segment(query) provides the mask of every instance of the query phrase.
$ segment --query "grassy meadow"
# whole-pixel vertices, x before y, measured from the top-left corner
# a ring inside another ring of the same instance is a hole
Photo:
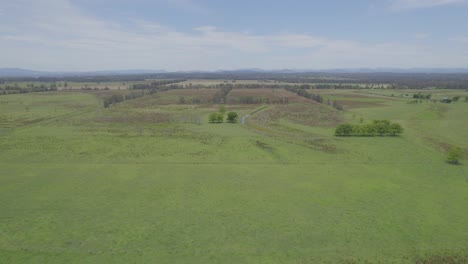
[[[208,115],[221,107],[208,102],[217,89],[180,89],[161,92],[102,108],[103,91],[61,91],[0,96],[0,263],[468,263],[468,159],[456,166],[444,162],[450,146],[461,146],[468,154],[468,103],[461,101],[451,104],[434,103],[427,100],[409,105],[410,95],[419,91],[379,89],[341,90],[311,90],[329,100],[338,101],[345,109],[341,112],[326,104],[320,104],[282,89],[261,88],[261,90],[233,89],[227,97],[226,109],[247,117],[246,124],[208,124]],[[401,137],[334,137],[334,127],[343,122],[360,123],[378,119],[387,119],[401,123],[405,130]],[[253,94],[267,98],[288,97],[288,104],[239,104],[236,98]],[[433,90],[434,98],[468,94],[465,90]]]

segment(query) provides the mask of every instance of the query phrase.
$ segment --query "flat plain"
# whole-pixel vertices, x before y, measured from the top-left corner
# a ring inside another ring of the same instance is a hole
[[[222,106],[209,100],[218,92],[216,88],[169,90],[118,103],[103,109],[102,98],[113,91],[58,91],[0,96],[0,250],[0,263],[358,263],[435,263],[439,260],[468,261],[468,160],[457,166],[445,163],[449,146],[461,146],[468,154],[468,103],[461,101],[449,104],[427,100],[410,104],[411,96],[420,90],[368,89],[309,89],[325,98],[321,104],[280,88],[233,89],[227,97],[226,110],[249,116],[245,124],[210,124],[207,116]],[[405,131],[400,137],[334,137],[334,128],[341,123],[370,122],[377,119],[386,119],[401,123]],[[269,98],[288,97],[287,104],[241,104],[238,99],[247,96]],[[463,90],[431,90],[434,99],[457,95],[465,97],[468,92]],[[326,100],[338,102],[344,110],[336,110]]]

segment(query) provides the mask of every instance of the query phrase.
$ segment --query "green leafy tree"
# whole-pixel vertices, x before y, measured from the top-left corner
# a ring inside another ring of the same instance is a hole
[[[236,123],[238,118],[238,114],[235,112],[229,112],[227,115],[227,121],[231,123]]]
[[[361,131],[362,131],[360,135],[365,136],[374,136],[376,133],[376,129],[374,125],[372,124],[365,124],[361,126]]]
[[[456,102],[462,97],[460,96],[455,96],[451,99],[455,102]]]
[[[222,123],[224,120],[224,115],[220,113],[211,113],[209,116],[209,122],[214,123]]]
[[[369,124],[343,124],[338,126],[335,131],[335,136],[373,136],[377,135],[384,136],[389,136],[387,135],[396,136],[402,134],[404,130],[400,124],[396,123],[392,123],[387,120],[376,120]]]
[[[449,152],[447,158],[447,162],[455,165],[460,164],[460,160],[462,160],[464,156],[464,152],[462,148],[458,147],[452,147]]]
[[[335,133],[336,136],[351,136],[353,132],[354,128],[355,127],[351,124],[341,124],[336,128]]]
[[[390,132],[390,121],[386,120],[375,120],[373,123],[373,124],[375,128],[376,133],[382,136]]]
[[[400,124],[396,123],[392,123],[391,125],[390,123],[389,131],[392,136],[396,136],[402,134],[404,130],[402,126]]]

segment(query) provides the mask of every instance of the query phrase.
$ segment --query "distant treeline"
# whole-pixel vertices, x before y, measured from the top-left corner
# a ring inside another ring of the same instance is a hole
[[[2,87],[0,87],[0,95],[14,94],[27,93],[38,92],[57,91],[57,85],[54,83],[49,85],[41,84],[42,85],[27,84],[26,87],[21,87],[17,84],[9,85],[10,84],[5,85]]]
[[[300,96],[310,99],[319,103],[323,103],[323,98],[321,95],[309,93],[306,89],[310,89],[310,86],[308,85],[302,85],[298,86],[286,86],[285,89],[291,92],[295,93]]]
[[[403,133],[404,129],[401,125],[397,123],[393,123],[387,120],[375,120],[369,124],[342,124],[337,127],[335,131],[335,135],[340,137],[349,136],[397,136]]]
[[[315,88],[322,89],[328,88],[345,89],[380,88],[385,84],[386,88],[401,89],[407,88],[418,89],[430,88],[453,89],[468,89],[468,73],[347,73],[307,72],[303,73],[269,72],[227,72],[169,73],[126,75],[78,76],[51,77],[27,78],[23,77],[11,78],[0,78],[0,84],[9,82],[22,81],[47,82],[67,81],[72,82],[124,82],[154,80],[179,80],[179,82],[190,79],[227,80],[235,84],[236,80],[258,80],[261,87],[263,83],[276,83],[281,82],[314,84]]]
[[[103,104],[104,108],[108,108],[110,105],[119,103],[128,100],[130,100],[138,98],[155,93],[156,92],[154,92],[150,90],[143,90],[139,91],[131,91],[130,93],[123,95],[125,94],[114,94],[108,97],[104,97]]]
[[[241,97],[233,99],[229,99],[229,103],[236,104],[236,103],[241,104],[288,104],[289,102],[289,98],[285,97],[273,98],[263,97],[245,96],[241,96]]]
[[[162,90],[165,88],[163,87],[168,87],[167,90],[182,88],[183,86],[172,85],[178,83],[186,81],[184,80],[155,80],[150,83],[146,84],[133,84],[130,89],[139,90],[151,90],[155,89],[158,90]]]
[[[344,88],[342,89],[382,88],[383,84],[387,84],[385,88],[394,89],[403,89],[407,88],[416,89],[432,88],[447,89],[468,89],[468,74],[464,73],[438,74],[434,73],[430,74],[422,73],[325,73],[319,74],[314,73],[302,74],[288,75],[273,79],[277,81],[293,83],[306,83],[319,84],[315,87],[319,89],[333,87],[337,89]]]
[[[177,80],[163,80],[159,81],[155,81],[148,84],[135,84],[131,86],[131,91],[125,95],[121,94],[114,94],[108,97],[104,98],[103,103],[105,108],[108,108],[110,106],[127,100],[131,100],[154,94],[158,92],[165,91],[182,88],[182,86],[173,84],[174,83],[180,82],[180,80],[176,81]]]
[[[324,103],[324,100],[322,96],[318,94],[314,94],[310,93],[306,90],[308,86],[309,85],[301,85],[299,86],[288,86],[284,88],[288,90],[289,91],[295,93],[300,96],[307,98],[319,103]],[[338,110],[344,110],[343,106],[338,103],[335,101],[326,100],[326,104],[329,105]]]

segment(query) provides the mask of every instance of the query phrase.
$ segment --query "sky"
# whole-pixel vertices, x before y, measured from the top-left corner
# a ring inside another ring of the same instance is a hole
[[[49,71],[85,71],[139,69],[178,71],[260,68],[265,69],[317,69],[390,67],[407,68],[468,68],[468,0],[287,0],[242,0],[230,1],[208,0],[0,0],[0,68],[22,68]]]

